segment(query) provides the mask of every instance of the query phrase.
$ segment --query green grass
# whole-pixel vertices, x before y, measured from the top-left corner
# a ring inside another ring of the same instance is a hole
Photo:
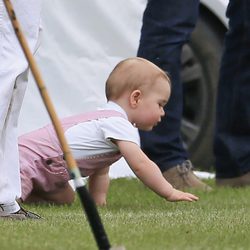
[[[250,188],[234,189],[227,188],[219,189],[215,188],[211,193],[195,192],[201,199],[195,203],[174,203],[166,202],[153,193],[136,180],[119,179],[112,180],[108,200],[108,206],[99,210],[106,231],[112,245],[124,245],[127,250],[138,250],[197,249],[221,250],[226,249],[250,249],[249,229],[250,225]],[[6,250],[40,250],[51,249],[74,250],[79,249],[86,250],[97,249],[92,233],[84,215],[78,199],[72,206],[24,206],[27,208],[42,215],[45,219],[38,221],[12,221],[0,220],[0,250]],[[214,185],[212,179],[209,184]]]

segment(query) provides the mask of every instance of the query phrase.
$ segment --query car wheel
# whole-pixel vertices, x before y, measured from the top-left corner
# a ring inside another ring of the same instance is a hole
[[[182,58],[182,70],[181,74],[183,85],[184,96],[183,105],[183,116],[181,130],[185,148],[188,150],[191,160],[196,167],[202,170],[208,170],[212,168],[213,164],[213,149],[212,151],[213,137],[214,121],[216,94],[220,61],[223,37],[224,32],[219,32],[212,22],[208,22],[208,20],[201,16],[191,37],[190,42],[183,47]]]

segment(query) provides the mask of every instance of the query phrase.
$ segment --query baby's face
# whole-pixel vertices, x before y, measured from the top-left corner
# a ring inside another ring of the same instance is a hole
[[[169,99],[170,95],[170,86],[166,79],[165,79],[161,77],[157,79],[152,88],[145,90],[141,97],[140,102],[137,109],[135,119],[134,117],[134,122],[136,125],[136,127],[140,129],[145,131],[149,131],[161,121],[161,116],[162,118],[165,114],[164,107],[167,103]]]

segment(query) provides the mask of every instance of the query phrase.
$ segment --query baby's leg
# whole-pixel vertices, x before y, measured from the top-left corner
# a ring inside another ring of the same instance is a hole
[[[73,203],[75,198],[75,193],[69,184],[66,184],[65,186],[61,188],[54,192],[34,192],[30,194],[24,202],[25,203],[44,203],[60,205],[69,205]]]

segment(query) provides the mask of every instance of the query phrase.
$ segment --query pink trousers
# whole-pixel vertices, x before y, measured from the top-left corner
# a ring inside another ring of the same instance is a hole
[[[55,132],[52,125],[48,125],[40,129],[31,132],[19,137],[19,147],[20,161],[21,181],[22,193],[21,197],[24,202],[32,192],[53,192],[65,186],[66,183],[70,180],[70,176],[68,172],[66,162],[63,158],[63,153]],[[95,170],[109,166],[121,158],[120,152],[112,152],[114,153],[102,154],[93,156],[86,159],[76,159],[79,168],[82,176],[88,176],[94,173]],[[63,119],[61,121],[64,131],[77,124],[95,119],[104,118],[114,116],[123,116],[122,114],[116,111],[108,110],[101,110],[93,112],[78,115]]]

